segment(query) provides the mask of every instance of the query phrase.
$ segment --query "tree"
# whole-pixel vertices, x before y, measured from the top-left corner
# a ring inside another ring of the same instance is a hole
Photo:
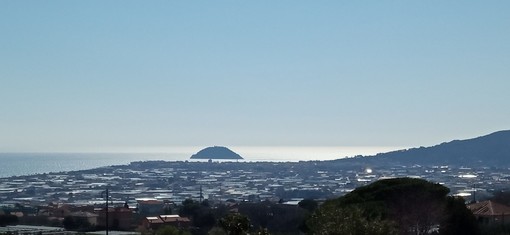
[[[67,230],[84,231],[91,230],[93,227],[86,219],[78,217],[66,216],[63,221],[62,223],[65,229]]]
[[[255,232],[256,235],[270,235],[270,234],[267,228],[259,228],[258,231]]]
[[[200,205],[198,202],[191,199],[187,199],[182,202],[182,206],[179,211],[179,215],[187,217],[193,217],[197,215],[199,210],[200,210]]]
[[[195,216],[194,221],[194,225],[202,229],[203,230],[207,231],[213,227],[216,223],[216,218],[212,212],[208,210],[201,210],[199,214]]]
[[[298,234],[302,228],[304,222],[309,213],[309,212],[300,207],[264,201],[259,203],[252,203],[248,202],[240,203],[238,207],[238,212],[248,217],[252,226],[255,228],[259,228],[267,229],[270,233],[279,234],[283,233],[292,234]]]
[[[379,218],[372,218],[370,219],[364,216],[364,212],[359,206],[351,206],[337,207],[332,205],[328,205],[316,211],[308,221],[309,233],[315,235],[363,235],[367,234],[376,235],[383,235],[396,234],[397,232],[396,227],[393,222],[387,220],[383,220]]]
[[[298,203],[298,206],[312,213],[318,208],[318,204],[315,200],[311,199],[304,199]]]
[[[249,230],[251,225],[249,220],[246,216],[236,213],[231,213],[226,216],[219,221],[220,226],[230,235],[241,235],[246,234]]]
[[[210,203],[208,199],[204,199],[201,203],[201,206],[206,207],[210,207]]]
[[[445,234],[446,235],[462,234],[467,235],[475,235],[480,234],[476,219],[470,210],[465,206],[465,202],[463,198],[456,198],[451,196],[447,198],[446,207],[448,214],[446,219],[442,223],[439,230],[441,235]]]
[[[304,217],[305,217],[300,223],[298,229],[302,232],[309,232],[309,228],[306,222],[306,221],[310,219],[311,216],[319,206],[317,202],[318,201],[316,201],[312,199],[304,199],[298,203],[298,206],[306,211]]]
[[[73,217],[69,216],[66,216],[63,221],[62,223],[65,229],[68,230],[73,230],[77,228],[76,222],[75,222]]]
[[[192,234],[186,231],[180,230],[173,226],[164,226],[156,231],[156,235],[190,235]]]
[[[183,202],[179,211],[181,216],[188,217],[192,219],[193,224],[201,233],[205,233],[211,229],[216,223],[216,218],[213,209],[210,207],[208,202],[204,203],[205,202],[200,203],[191,199],[187,199]]]
[[[227,232],[221,228],[219,227],[214,227],[210,229],[207,234],[210,235],[227,235]]]
[[[359,204],[368,217],[378,217],[395,221],[398,225],[400,234],[426,234],[438,224],[441,219],[443,209],[446,196],[449,192],[449,189],[441,185],[429,182],[425,180],[409,178],[397,178],[377,181],[371,184],[356,189],[352,192],[339,199],[338,203],[345,205]]]
[[[17,224],[18,222],[18,217],[14,215],[7,214],[3,214],[1,215],[0,216],[0,226],[3,226]]]
[[[361,224],[355,227],[359,229],[364,228],[365,222],[370,229],[372,223],[376,222],[374,226],[385,228],[387,222],[396,226],[398,230],[397,234],[427,234],[437,229],[439,225],[445,226],[449,225],[450,234],[464,234],[456,230],[461,228],[455,226],[453,221],[447,222],[457,213],[471,213],[464,207],[464,211],[459,209],[460,204],[457,202],[448,202],[447,197],[449,189],[441,185],[429,182],[421,179],[401,178],[380,180],[366,186],[360,187],[342,197],[327,201],[315,212],[313,221],[320,225],[313,225],[317,228],[332,228],[326,225],[332,223],[341,226],[349,226],[344,224],[346,220],[341,218],[352,218]],[[322,214],[330,215],[332,217],[324,216]],[[321,234],[330,234],[328,233],[318,233]],[[339,213],[338,217],[335,213]]]

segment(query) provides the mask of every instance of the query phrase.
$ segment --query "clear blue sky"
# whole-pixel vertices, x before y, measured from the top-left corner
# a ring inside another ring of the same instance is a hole
[[[0,151],[54,151],[136,146],[198,146],[202,145],[249,146],[426,146],[453,139],[474,137],[510,127],[510,1],[199,1],[5,1],[0,1]]]

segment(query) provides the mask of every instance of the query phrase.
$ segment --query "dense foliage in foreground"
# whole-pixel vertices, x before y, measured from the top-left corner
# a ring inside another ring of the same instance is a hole
[[[480,234],[473,214],[466,208],[463,199],[447,196],[449,189],[441,185],[419,179],[403,178],[396,178],[377,181],[369,185],[361,187],[342,197],[327,201],[316,211],[308,222],[310,234],[432,234]]]

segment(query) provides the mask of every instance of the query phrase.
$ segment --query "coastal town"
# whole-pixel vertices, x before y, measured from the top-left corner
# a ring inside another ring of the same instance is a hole
[[[451,195],[464,197],[466,201],[474,201],[489,197],[494,191],[510,188],[510,175],[507,168],[500,169],[487,166],[471,168],[461,166],[435,165],[426,166],[418,165],[397,165],[389,167],[377,167],[343,164],[325,161],[279,162],[178,161],[174,162],[156,161],[146,162],[134,162],[128,165],[110,166],[87,170],[68,172],[58,172],[24,176],[0,178],[0,214],[7,211],[24,221],[41,220],[54,221],[54,225],[61,224],[66,216],[85,217],[90,223],[105,227],[105,215],[110,214],[110,227],[115,226],[117,230],[133,231],[139,228],[151,229],[155,221],[164,221],[163,215],[174,216],[173,223],[190,223],[188,218],[180,218],[176,215],[176,207],[182,205],[186,200],[205,201],[213,205],[226,204],[233,206],[245,202],[271,202],[294,206],[304,199],[312,199],[320,202],[330,198],[342,196],[356,188],[381,179],[403,177],[420,178],[449,187]]]

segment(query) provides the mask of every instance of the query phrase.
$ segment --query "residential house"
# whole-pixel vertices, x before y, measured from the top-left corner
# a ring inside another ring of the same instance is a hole
[[[488,200],[484,201],[467,205],[467,206],[480,223],[500,223],[502,224],[506,223],[510,223],[510,207],[502,204]]]

